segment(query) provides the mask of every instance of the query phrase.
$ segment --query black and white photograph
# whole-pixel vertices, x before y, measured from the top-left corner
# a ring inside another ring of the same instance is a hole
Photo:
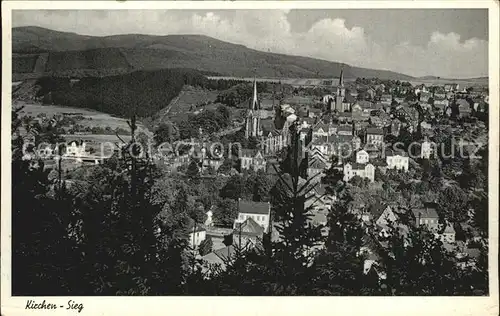
[[[90,312],[79,296],[179,296],[491,297],[492,314],[498,305],[497,261],[498,245],[498,66],[492,83],[491,65],[498,65],[498,51],[491,55],[492,35],[498,45],[498,30],[492,30],[492,9],[498,2],[484,1],[465,7],[362,8],[310,7],[259,3],[255,8],[238,8],[236,3],[173,7],[120,9],[118,1],[110,8],[78,7],[22,9],[10,8],[8,35],[2,42],[9,48],[9,79],[3,83],[2,126],[2,287],[13,297],[28,297],[16,308],[20,314],[61,309],[71,314]],[[218,315],[215,304],[207,312]]]

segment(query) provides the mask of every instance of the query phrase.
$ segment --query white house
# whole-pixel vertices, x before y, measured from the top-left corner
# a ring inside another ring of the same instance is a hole
[[[213,226],[213,213],[211,209],[206,212],[207,218],[205,222],[205,226],[209,227],[212,226]]]
[[[351,179],[356,175],[362,178],[366,178],[370,180],[372,182],[374,182],[375,172],[375,168],[371,163],[365,164],[352,163],[348,163],[344,165],[344,181],[348,182]]]
[[[270,211],[271,207],[269,202],[261,202],[245,201],[240,198],[238,201],[238,216],[235,220],[234,224],[234,228],[240,223],[244,222],[249,218],[251,218],[264,229],[265,232],[267,232],[269,227],[270,215]]]
[[[429,159],[431,156],[433,152],[433,143],[428,141],[429,140],[425,140],[421,145],[421,155],[420,155],[422,159]]]
[[[200,224],[194,225],[194,223],[191,223],[190,227],[188,228],[189,236],[189,243],[192,248],[195,248],[199,246],[202,241],[206,239],[206,229],[201,226]]]
[[[394,169],[408,171],[409,161],[409,157],[403,152],[398,153],[393,151],[387,151],[386,154],[386,158],[387,168],[390,169]]]
[[[369,155],[365,150],[361,150],[356,153],[356,163],[361,164],[365,164],[369,162]]]
[[[312,132],[313,139],[315,139],[321,137],[327,137],[333,134],[334,133],[330,133],[330,127],[326,124],[320,123],[316,125],[315,125]]]
[[[441,234],[436,234],[436,237],[440,239],[443,243],[447,243],[451,244],[455,243],[455,237],[456,233],[452,225],[448,223],[444,230]]]
[[[65,156],[72,156],[77,157],[86,155],[86,144],[87,143],[83,142],[79,145],[78,144],[76,141],[72,141],[66,148]]]

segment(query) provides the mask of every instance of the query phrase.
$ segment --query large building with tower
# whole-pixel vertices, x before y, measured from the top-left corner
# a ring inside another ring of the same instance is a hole
[[[260,121],[260,103],[258,98],[257,89],[257,83],[254,79],[253,90],[253,96],[249,103],[249,108],[247,113],[245,129],[245,136],[247,139],[251,137],[257,138],[262,135]]]

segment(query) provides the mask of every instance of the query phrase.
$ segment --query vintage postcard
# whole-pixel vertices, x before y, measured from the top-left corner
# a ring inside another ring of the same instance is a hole
[[[227,1],[219,2],[73,1],[7,1],[2,3],[2,200],[1,229],[2,315],[125,315],[152,314],[253,315],[258,314],[297,315],[326,313],[356,315],[496,315],[498,311],[498,240],[499,4],[495,1],[330,1],[307,2]]]

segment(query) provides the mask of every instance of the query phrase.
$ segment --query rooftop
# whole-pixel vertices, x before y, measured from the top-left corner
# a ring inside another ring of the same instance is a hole
[[[251,218],[247,218],[244,222],[240,223],[236,223],[236,226],[233,233],[238,234],[241,232],[242,235],[246,235],[261,236],[264,232],[264,228],[257,223]]]
[[[242,200],[241,197],[238,201],[238,209],[239,213],[252,214],[260,214],[269,215],[270,211],[270,204],[267,202],[257,202]]]
[[[370,127],[366,129],[366,134],[379,135],[383,135],[383,130],[380,128]]]
[[[242,156],[247,157],[255,157],[260,151],[257,149],[250,149],[244,148],[240,150],[242,151],[241,152]]]
[[[419,217],[419,216],[422,218],[439,218],[438,214],[435,208],[431,207],[428,207],[424,208],[412,209],[412,212],[416,219],[420,218]]]
[[[352,162],[354,163],[347,163],[350,164],[353,170],[364,170],[366,166],[370,165],[373,166],[371,163],[364,164],[358,163]]]

